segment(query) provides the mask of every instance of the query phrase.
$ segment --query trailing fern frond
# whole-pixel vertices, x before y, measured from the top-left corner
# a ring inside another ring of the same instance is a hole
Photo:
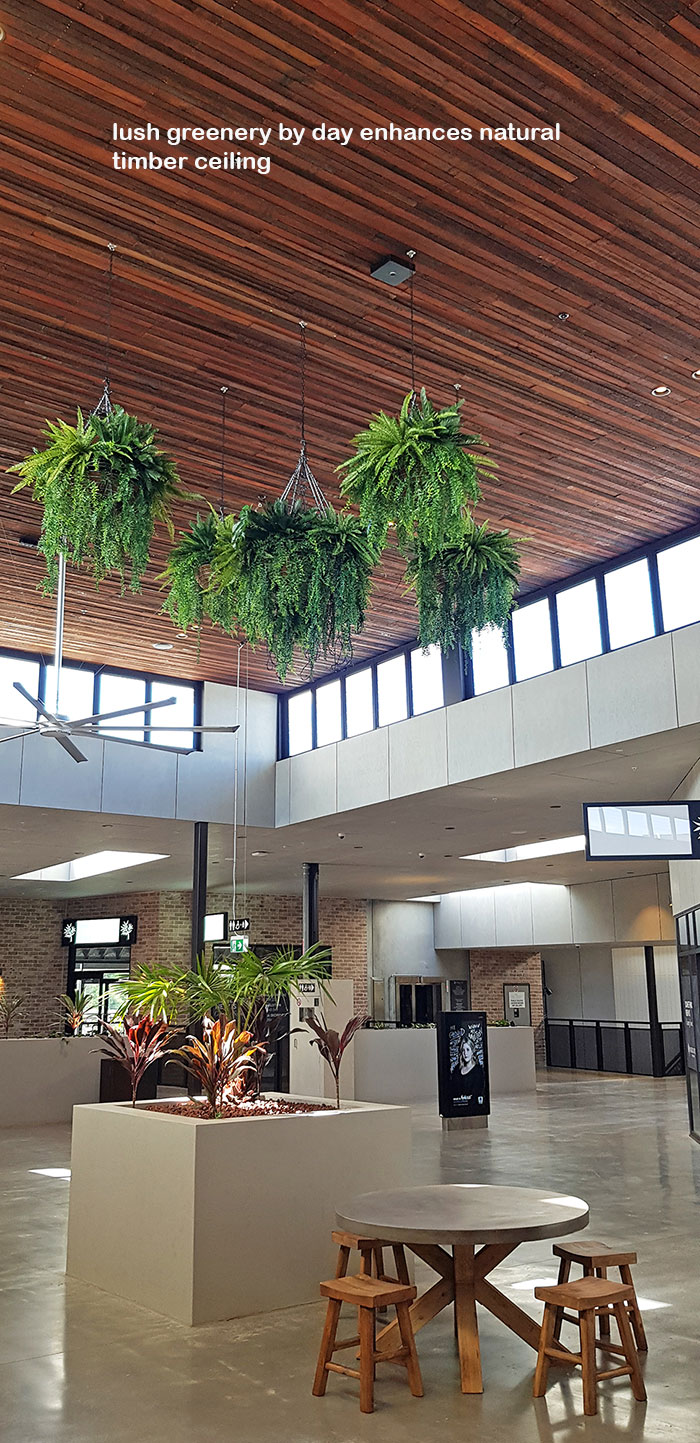
[[[419,643],[425,647],[435,644],[447,652],[458,643],[471,655],[473,633],[492,627],[504,633],[514,602],[520,568],[518,544],[507,531],[492,531],[486,522],[478,526],[470,516],[462,522],[462,535],[458,544],[450,544],[432,553],[418,541],[408,560],[406,578],[417,599],[419,614]]]
[[[220,528],[223,524],[213,511],[202,518],[199,514],[187,533],[181,533],[170,553],[165,570],[158,579],[168,588],[168,594],[163,608],[182,632],[193,626],[199,632],[204,621],[208,619],[231,635],[236,632],[236,616],[233,588],[228,586],[219,591],[210,590],[210,577]]]

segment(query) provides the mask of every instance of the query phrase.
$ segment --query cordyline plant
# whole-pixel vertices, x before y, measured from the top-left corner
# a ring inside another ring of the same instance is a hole
[[[418,540],[408,558],[405,580],[415,592],[419,615],[418,640],[422,646],[439,645],[444,652],[459,644],[471,656],[473,634],[492,627],[504,634],[513,608],[520,569],[518,544],[507,531],[496,531],[489,528],[488,523],[478,524],[469,516],[462,521],[459,541],[432,552]]]
[[[246,1075],[256,1072],[256,1056],[260,1050],[260,1045],[253,1042],[251,1033],[238,1030],[235,1022],[220,1017],[214,1020],[207,1016],[203,1023],[203,1039],[188,1036],[184,1045],[172,1052],[172,1056],[181,1060],[185,1068],[200,1083],[212,1118],[220,1117],[227,1094],[233,1094],[238,1085],[240,1091],[244,1091],[243,1083]]]
[[[93,1020],[96,1015],[85,988],[77,987],[74,996],[65,993],[58,999],[61,1009],[62,1020],[72,1034],[76,1036],[84,1022]]]
[[[340,1035],[337,1030],[328,1027],[323,1012],[318,1020],[311,1014],[305,1023],[316,1034],[311,1040],[311,1045],[317,1046],[321,1055],[330,1067],[335,1083],[336,1108],[340,1109],[340,1074],[344,1053],[357,1032],[364,1026],[368,1019],[366,1015],[351,1018]]]
[[[252,647],[264,642],[283,681],[291,666],[296,648],[302,652],[311,674],[320,656],[337,660],[352,655],[352,637],[362,629],[370,590],[372,569],[379,554],[369,542],[365,526],[353,515],[336,513],[331,506],[320,512],[295,501],[289,504],[281,499],[258,507],[244,506],[237,518],[228,517],[220,524],[211,571],[211,588],[231,597],[238,621]]]
[[[372,416],[366,429],[353,438],[354,454],[337,468],[343,475],[341,495],[359,508],[360,518],[373,545],[380,549],[385,545],[389,525],[394,525],[400,550],[412,547],[418,539],[429,554],[458,539],[463,516],[481,497],[480,478],[491,475],[496,463],[473,447],[485,448],[486,444],[478,434],[462,432],[460,415],[461,401],[437,410],[422,389],[419,395],[411,391],[404,399],[398,417],[381,412]]]
[[[92,415],[86,420],[79,410],[75,426],[60,420],[46,423],[45,445],[9,469],[22,477],[15,491],[28,485],[44,509],[39,548],[46,560],[47,574],[43,589],[48,593],[55,589],[60,553],[75,566],[85,565],[92,573],[96,586],[108,573],[116,572],[125,586],[127,577],[132,590],[138,591],[149,560],[149,551],[155,522],[163,521],[172,537],[171,505],[177,498],[189,495],[181,489],[174,461],[157,446],[155,429],[116,405],[107,416]]]
[[[199,959],[195,970],[141,964],[134,976],[124,983],[129,1007],[171,1026],[184,1019],[194,1022],[221,1018],[235,1024],[237,1033],[249,1033],[256,1047],[255,1068],[245,1078],[251,1091],[259,1091],[262,1070],[271,1042],[267,1004],[292,994],[303,980],[316,981],[325,994],[330,952],[316,943],[298,958],[292,947],[280,948],[269,957],[261,958],[251,951],[241,954],[232,963]]]
[[[125,1014],[119,1026],[104,1020],[100,1036],[101,1050],[126,1071],[130,1082],[132,1107],[135,1107],[137,1090],[140,1082],[149,1066],[169,1053],[174,1030],[162,1020],[157,1020],[146,1014],[130,1011]]]

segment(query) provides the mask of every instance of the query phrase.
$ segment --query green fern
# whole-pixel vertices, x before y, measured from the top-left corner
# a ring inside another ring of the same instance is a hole
[[[350,502],[357,505],[370,539],[379,549],[385,545],[389,524],[395,525],[399,548],[408,549],[417,541],[430,553],[460,538],[462,520],[468,507],[481,498],[480,477],[491,472],[496,463],[469,448],[486,446],[479,435],[462,433],[460,425],[460,402],[436,411],[423,389],[418,397],[409,392],[397,417],[380,412],[371,417],[368,427],[354,438],[355,453],[337,469],[344,474],[340,493]]]
[[[229,591],[234,598],[238,622],[253,647],[264,642],[283,681],[291,666],[296,648],[304,655],[311,673],[320,655],[337,658],[351,654],[353,634],[362,628],[376,554],[361,523],[355,517],[336,514],[331,507],[321,514],[296,502],[289,506],[282,499],[258,508],[243,507],[237,519],[227,517],[219,528],[211,571],[211,585],[214,591]]]
[[[48,567],[43,589],[50,593],[55,587],[60,552],[75,566],[85,565],[91,570],[96,586],[110,572],[117,572],[124,587],[127,577],[132,590],[138,591],[149,560],[149,551],[155,522],[163,522],[172,536],[171,508],[174,501],[189,494],[182,490],[173,460],[156,445],[154,428],[116,406],[107,417],[90,416],[86,421],[79,410],[75,427],[62,421],[48,422],[44,435],[47,445],[9,469],[23,477],[14,491],[29,486],[44,510],[39,546]]]
[[[478,526],[470,516],[462,522],[462,536],[458,544],[449,544],[433,554],[418,541],[407,564],[406,581],[415,592],[419,611],[419,641],[422,646],[439,645],[444,652],[459,644],[471,655],[473,634],[491,626],[504,633],[513,607],[520,569],[518,544],[507,531],[492,531],[486,522]]]
[[[236,615],[233,592],[230,586],[218,591],[210,590],[210,571],[214,558],[221,523],[213,511],[202,519],[199,514],[187,533],[181,533],[169,555],[165,570],[158,579],[169,589],[164,608],[180,631],[185,631],[194,626],[198,632],[207,618],[231,635],[236,632]]]

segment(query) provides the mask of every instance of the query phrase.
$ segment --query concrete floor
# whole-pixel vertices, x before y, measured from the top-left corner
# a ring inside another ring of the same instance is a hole
[[[635,1404],[624,1380],[603,1384],[599,1417],[583,1421],[579,1378],[553,1369],[546,1399],[532,1402],[533,1352],[480,1309],[485,1392],[481,1398],[460,1395],[450,1313],[446,1312],[418,1336],[426,1397],[412,1400],[399,1369],[379,1369],[376,1414],[362,1417],[352,1381],[331,1377],[325,1400],[312,1399],[310,1389],[322,1321],[321,1304],[192,1331],[62,1276],[69,1182],[35,1171],[68,1167],[68,1128],[0,1132],[0,1431],[4,1443],[208,1443],[224,1439],[244,1443],[347,1443],[380,1437],[386,1443],[459,1437],[478,1443],[568,1443],[575,1439],[655,1443],[700,1440],[700,1350],[698,1318],[700,1147],[688,1140],[684,1085],[680,1082],[554,1074],[538,1087],[537,1100],[498,1099],[489,1133],[442,1133],[432,1114],[415,1113],[414,1181],[471,1181],[539,1185],[584,1197],[591,1206],[591,1236],[636,1247],[638,1292],[656,1306],[645,1313],[651,1349],[645,1367],[649,1404]],[[537,1315],[526,1283],[555,1276],[548,1243],[524,1246],[493,1275],[501,1287]],[[419,1283],[435,1278],[420,1265]]]

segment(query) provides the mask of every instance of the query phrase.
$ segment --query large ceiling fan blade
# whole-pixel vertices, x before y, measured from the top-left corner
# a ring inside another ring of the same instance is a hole
[[[4,742],[8,742],[12,740],[39,733],[41,729],[38,727],[34,727],[30,726],[19,732],[4,736],[0,736],[0,744]]]
[[[174,704],[178,698],[173,697],[160,701],[148,703],[148,708],[145,703],[104,714],[94,714],[88,717],[77,719],[70,724],[72,728],[94,725],[100,725],[105,721],[133,714],[143,713],[147,708],[149,711]]]
[[[14,682],[13,686],[30,704],[38,713],[55,725],[60,725],[58,718],[48,711],[40,700],[31,696],[31,695],[20,682]]]
[[[125,745],[132,747],[142,747],[152,752],[156,750],[162,750],[181,755],[190,754],[194,748],[164,747],[159,747],[154,743],[106,734],[98,738],[107,742]],[[97,734],[91,729],[72,731],[71,735],[93,737]],[[134,730],[142,731],[141,727]]]
[[[239,725],[224,726],[188,725],[184,724],[162,725],[150,725],[146,724],[142,726],[133,726],[127,725],[119,728],[120,731],[149,732],[163,731],[168,733],[178,731],[189,733],[223,733],[232,734],[239,730]],[[80,735],[98,735],[92,729],[80,728]],[[76,733],[76,726],[71,726],[71,732]]]
[[[67,736],[59,732],[49,733],[72,758],[75,762],[79,763],[86,762],[87,758],[70,740]]]

